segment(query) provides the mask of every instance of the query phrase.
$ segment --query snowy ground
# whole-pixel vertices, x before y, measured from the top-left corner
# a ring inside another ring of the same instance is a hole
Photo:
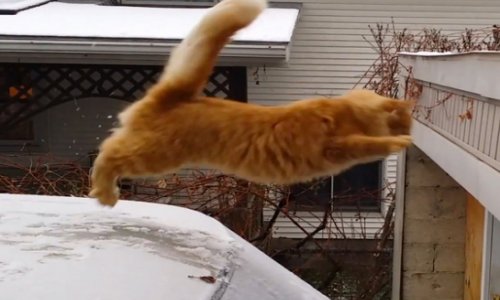
[[[214,220],[197,212],[179,207],[127,201],[122,201],[113,209],[101,208],[92,199],[60,197],[0,194],[0,298],[21,300],[98,299],[175,299],[310,299],[327,299],[307,284]]]

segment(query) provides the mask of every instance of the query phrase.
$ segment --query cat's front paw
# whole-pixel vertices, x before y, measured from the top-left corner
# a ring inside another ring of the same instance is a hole
[[[116,186],[111,188],[105,188],[107,189],[99,188],[94,188],[90,191],[89,196],[93,198],[97,198],[97,199],[101,205],[113,207],[117,202],[119,198],[119,190]]]
[[[393,137],[390,146],[390,152],[398,152],[410,146],[411,145],[413,140],[411,136],[407,135],[398,135],[400,136]]]

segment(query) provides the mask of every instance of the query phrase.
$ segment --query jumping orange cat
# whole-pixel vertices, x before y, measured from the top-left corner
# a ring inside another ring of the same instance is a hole
[[[234,33],[249,24],[265,9],[267,4],[265,0],[223,0],[210,10],[182,43],[174,50],[163,74],[158,83],[150,89],[142,99],[134,103],[118,116],[121,124],[102,144],[92,172],[92,189],[90,195],[97,198],[102,205],[114,206],[120,194],[116,185],[118,177],[131,177],[163,174],[175,171],[182,167],[210,167],[258,183],[291,184],[338,173],[357,164],[377,160],[410,145],[411,108],[409,102],[386,98],[369,91],[354,91],[339,97],[302,100],[280,107],[266,107],[200,96],[214,65],[218,54]]]

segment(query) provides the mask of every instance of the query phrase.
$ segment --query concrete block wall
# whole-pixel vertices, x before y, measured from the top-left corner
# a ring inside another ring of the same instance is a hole
[[[450,300],[463,299],[465,259],[464,255],[465,243],[465,224],[466,192],[459,185],[428,157],[415,146],[408,150],[407,156],[403,243],[403,257],[402,300],[427,300],[431,299]]]

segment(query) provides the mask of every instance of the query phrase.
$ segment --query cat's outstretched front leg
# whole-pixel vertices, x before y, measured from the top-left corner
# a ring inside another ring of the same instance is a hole
[[[107,206],[114,206],[118,200],[119,196],[119,189],[117,185],[118,178],[124,175],[124,172],[133,167],[134,163],[134,159],[130,159],[139,157],[132,150],[134,144],[138,144],[135,137],[131,135],[126,131],[121,129],[116,131],[102,143],[99,153],[94,162],[91,174],[91,190],[89,194],[90,197],[97,198],[100,204]]]
[[[382,136],[378,137],[359,135],[351,135],[349,136],[335,137],[329,140],[325,146],[324,151],[325,158],[334,163],[342,163],[353,160],[368,161],[385,157],[391,154],[402,150],[412,144],[412,139],[410,135],[388,136]]]
[[[161,134],[156,135],[153,129],[149,130],[130,132],[128,129],[120,128],[104,141],[100,148],[100,151],[94,163],[91,175],[91,180],[92,188],[89,194],[92,198],[97,198],[102,205],[109,206],[113,206],[117,203],[119,196],[119,190],[117,186],[117,180],[124,177],[128,178],[143,177],[162,174],[175,171],[182,165],[183,161],[181,153],[183,149],[172,144],[170,148],[163,146],[159,146],[158,141],[162,138]]]
[[[114,206],[118,200],[119,196],[119,188],[117,187],[117,183],[118,175],[114,166],[109,159],[107,159],[105,155],[99,155],[94,163],[91,175],[92,188],[89,194],[90,197],[97,198],[99,202],[103,205],[108,206]]]

